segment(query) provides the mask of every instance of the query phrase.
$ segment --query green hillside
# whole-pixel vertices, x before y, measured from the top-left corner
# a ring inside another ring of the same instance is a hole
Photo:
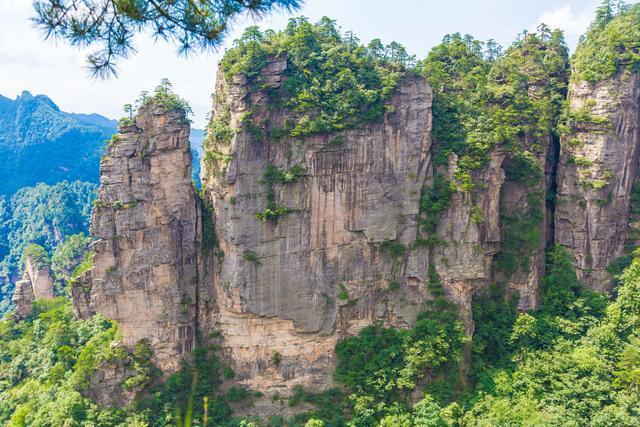
[[[98,178],[101,149],[105,142],[116,130],[116,122],[97,115],[72,114],[61,111],[48,97],[41,95],[34,96],[25,91],[14,100],[0,96],[0,156],[3,160],[0,164],[0,195],[11,195],[23,187],[32,186],[40,182],[52,184],[65,180],[97,182]]]

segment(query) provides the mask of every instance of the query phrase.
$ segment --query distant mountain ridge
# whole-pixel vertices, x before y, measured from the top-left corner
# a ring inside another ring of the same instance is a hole
[[[11,195],[21,188],[42,182],[52,184],[63,180],[98,181],[99,163],[103,144],[117,129],[117,122],[97,114],[77,114],[64,112],[46,95],[33,95],[26,90],[14,100],[0,95],[0,174],[0,195]]]
[[[10,196],[23,187],[30,187],[39,183],[54,184],[61,181],[84,181],[97,183],[99,178],[99,165],[105,143],[117,130],[118,122],[96,113],[73,113],[63,112],[47,95],[32,95],[29,91],[24,91],[14,100],[0,94],[0,195]],[[192,129],[191,142],[193,158],[193,179],[199,183],[199,161],[202,150],[201,145],[204,135],[204,130]]]

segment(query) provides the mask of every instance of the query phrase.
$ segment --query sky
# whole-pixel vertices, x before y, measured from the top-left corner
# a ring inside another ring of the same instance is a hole
[[[13,99],[24,90],[49,96],[64,111],[79,113],[98,113],[113,119],[123,115],[122,106],[135,100],[142,90],[152,91],[162,78],[168,78],[174,86],[174,91],[189,102],[194,112],[194,128],[204,128],[211,104],[217,65],[224,52],[248,25],[258,25],[263,28],[282,29],[292,16],[304,15],[314,22],[323,16],[335,19],[343,31],[351,30],[365,43],[376,37],[386,43],[397,40],[419,59],[425,58],[430,49],[439,43],[444,35],[455,32],[468,33],[481,40],[492,38],[507,47],[523,29],[533,31],[541,21],[553,28],[563,29],[569,47],[573,50],[592,19],[600,0],[317,0],[306,0],[304,7],[293,15],[280,11],[256,21],[250,17],[240,17],[218,51],[194,54],[187,58],[177,56],[175,47],[164,42],[154,43],[150,36],[141,33],[134,41],[138,54],[118,62],[118,77],[105,80],[92,79],[86,67],[86,56],[92,49],[78,50],[67,45],[62,40],[45,40],[43,33],[29,20],[33,15],[31,0],[0,0],[0,94]]]

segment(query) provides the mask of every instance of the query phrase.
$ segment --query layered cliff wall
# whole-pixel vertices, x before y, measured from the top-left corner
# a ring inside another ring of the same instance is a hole
[[[607,271],[607,267],[623,254],[625,241],[628,235],[631,193],[637,177],[640,148],[640,75],[623,72],[611,78],[595,83],[580,81],[571,83],[569,98],[569,131],[562,139],[560,162],[558,168],[558,188],[555,227],[556,242],[568,248],[574,257],[579,278],[590,287],[597,290],[610,290],[612,276]]]
[[[198,213],[194,192],[191,183],[191,156],[189,148],[189,124],[183,111],[168,111],[156,102],[148,102],[141,109],[133,122],[121,128],[119,134],[114,137],[101,161],[101,184],[91,223],[91,233],[96,240],[92,246],[95,256],[90,276],[78,281],[73,292],[77,314],[88,316],[96,312],[117,321],[126,346],[131,347],[144,338],[148,340],[154,352],[154,361],[162,369],[168,372],[175,371],[180,364],[182,356],[189,353],[194,345],[196,290],[198,275],[197,263]]]
[[[383,118],[348,130],[298,137],[277,135],[273,130],[297,119],[295,112],[282,107],[282,97],[286,96],[289,63],[286,56],[272,56],[254,77],[218,71],[210,134],[206,142],[202,182],[212,204],[217,248],[210,256],[200,288],[199,326],[222,333],[220,343],[241,384],[271,394],[298,384],[317,390],[330,385],[335,343],[377,320],[394,327],[409,327],[430,297],[427,288],[435,275],[449,298],[456,304],[468,335],[473,335],[472,298],[497,280],[507,285],[509,294],[519,294],[521,310],[539,306],[539,280],[544,274],[544,249],[552,238],[552,211],[545,208],[545,201],[554,183],[556,154],[551,119],[539,124],[537,116],[517,125],[528,130],[507,145],[495,139],[486,159],[470,173],[471,188],[458,185],[461,158],[449,152],[447,164],[435,163],[431,130],[433,94],[424,77],[410,74],[401,80],[389,101]],[[549,97],[561,94],[566,80],[566,62],[560,61],[553,74],[559,88],[542,88],[538,80],[550,79],[544,63],[535,64],[541,72],[522,91],[532,110]],[[504,252],[505,235],[509,234],[510,270],[497,268],[494,258]],[[526,61],[518,70],[528,72]]]

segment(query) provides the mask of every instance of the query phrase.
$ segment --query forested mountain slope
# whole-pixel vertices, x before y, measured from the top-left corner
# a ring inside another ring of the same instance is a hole
[[[22,268],[21,263],[22,253],[29,244],[39,244],[52,253],[68,236],[79,233],[88,233],[89,221],[97,186],[91,183],[77,181],[73,182],[63,181],[53,185],[39,184],[33,187],[22,188],[10,198],[0,198],[0,312],[4,312],[9,304],[15,281],[19,279]]]
[[[47,97],[43,95],[34,96],[25,91],[14,100],[0,96],[0,157],[4,160],[0,165],[0,195],[10,196],[22,187],[29,187],[41,182],[51,184],[64,180],[72,181],[77,180],[97,183],[101,150],[104,144],[116,130],[117,122],[95,114],[72,114],[63,112]]]

